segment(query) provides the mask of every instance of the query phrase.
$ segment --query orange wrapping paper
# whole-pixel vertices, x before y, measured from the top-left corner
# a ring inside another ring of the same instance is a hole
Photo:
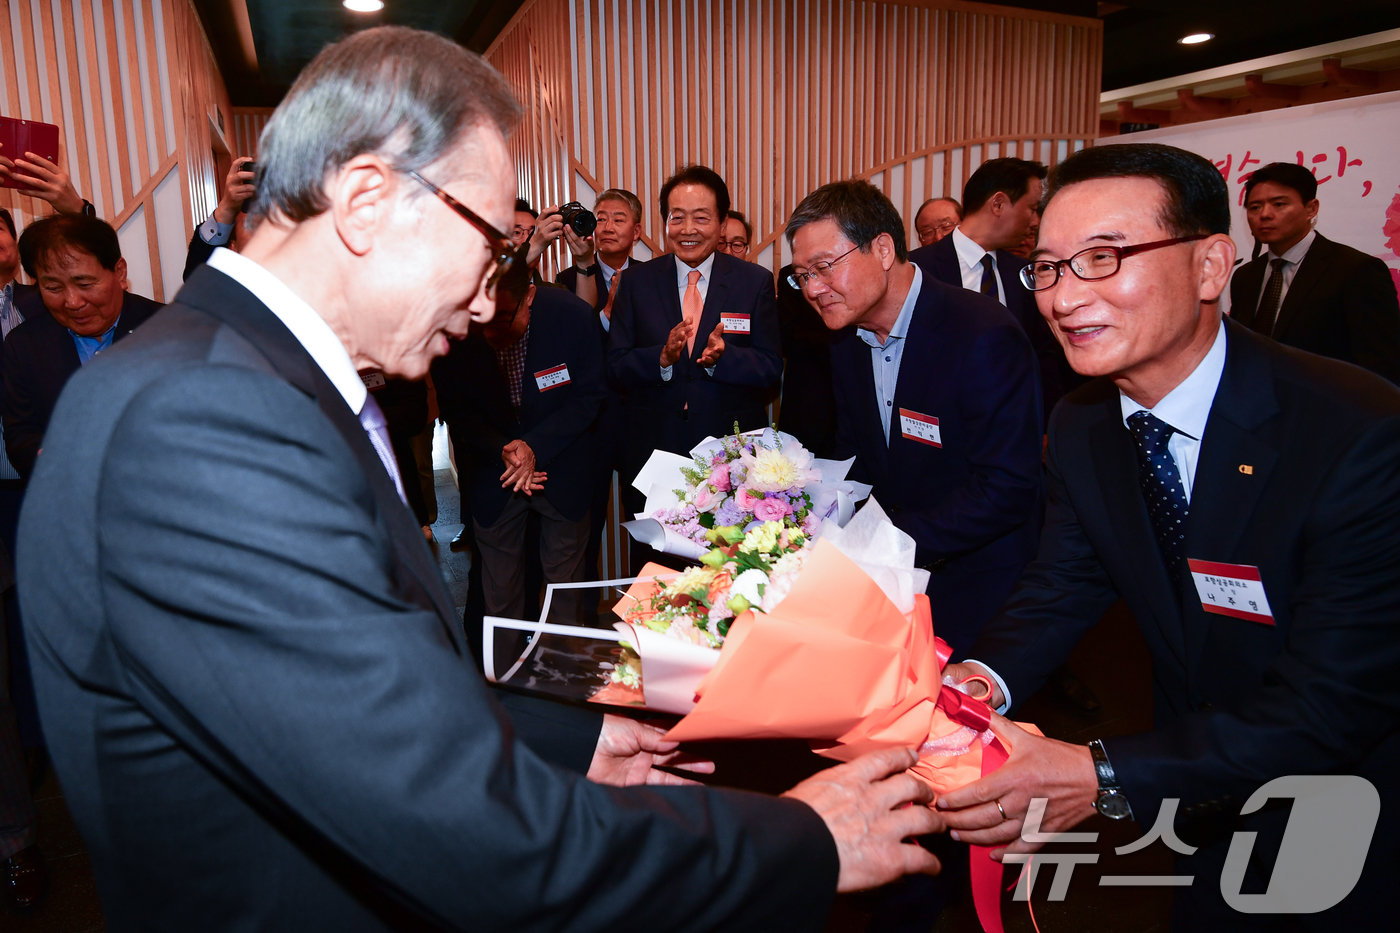
[[[942,684],[928,599],[919,593],[911,616],[901,613],[869,575],[827,540],[819,540],[787,596],[769,615],[747,611],[734,621],[714,667],[696,684],[697,706],[667,733],[678,741],[754,738],[796,738],[808,740],[817,754],[844,761],[877,749],[918,746],[961,728],[936,706]],[[975,781],[982,773],[982,744],[976,741],[963,756],[922,756],[911,772],[942,794]],[[657,585],[651,578],[671,570],[648,563],[618,608],[619,614],[650,597]]]

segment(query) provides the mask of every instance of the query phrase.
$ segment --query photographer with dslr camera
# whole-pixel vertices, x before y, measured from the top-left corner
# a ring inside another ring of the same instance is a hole
[[[561,206],[548,207],[536,218],[533,232],[528,236],[529,246],[527,262],[532,271],[531,280],[536,286],[545,284],[538,271],[539,262],[544,252],[552,242],[564,235],[571,252],[577,255],[584,248],[583,241],[592,234],[597,224],[596,216],[577,202],[570,202]]]

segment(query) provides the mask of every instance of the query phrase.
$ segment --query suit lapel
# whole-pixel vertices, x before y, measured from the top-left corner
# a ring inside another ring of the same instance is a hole
[[[1267,259],[1255,259],[1237,270],[1234,274],[1239,280],[1239,302],[1233,302],[1234,295],[1232,290],[1232,304],[1230,312],[1231,318],[1246,327],[1252,327],[1259,300],[1264,271],[1267,267]]]
[[[1287,332],[1287,328],[1300,309],[1308,305],[1310,293],[1325,280],[1332,243],[1318,234],[1302,260],[1279,309],[1273,333],[1276,339]]]
[[[862,341],[853,327],[848,336],[834,351],[847,354],[852,364],[857,397],[855,403],[857,415],[852,419],[856,429],[860,434],[859,451],[872,453],[872,462],[864,464],[872,483],[882,482],[889,476],[889,449],[881,430],[881,423],[874,383],[873,367],[870,347]],[[858,415],[861,410],[865,415]]]
[[[959,288],[963,287],[961,269],[953,239],[950,235],[945,237],[934,246],[931,256],[931,270],[936,278],[948,285]]]
[[[362,425],[330,380],[281,321],[240,284],[212,268],[202,267],[182,291],[181,302],[199,309],[224,322],[261,351],[286,381],[313,399],[343,437],[368,478],[379,515],[391,537],[399,566],[416,580],[437,611],[451,641],[459,653],[465,653],[465,643],[438,569],[409,510],[405,507]]]
[[[1180,662],[1185,663],[1185,644],[1177,593],[1170,580],[1160,553],[1143,498],[1139,478],[1136,450],[1131,435],[1123,424],[1120,401],[1115,390],[1103,404],[1102,418],[1090,429],[1092,457],[1099,484],[1107,507],[1108,520],[1123,552],[1134,557],[1129,562],[1166,644]]]
[[[1256,345],[1259,339],[1240,325],[1226,321],[1227,351],[1224,369],[1201,444],[1187,525],[1186,548],[1188,558],[1229,563],[1257,506],[1280,454],[1275,446],[1256,437],[1256,430],[1279,411],[1268,363]],[[1207,638],[1199,624],[1187,625],[1188,669],[1195,670]],[[1199,617],[1199,613],[1187,613],[1188,619]]]

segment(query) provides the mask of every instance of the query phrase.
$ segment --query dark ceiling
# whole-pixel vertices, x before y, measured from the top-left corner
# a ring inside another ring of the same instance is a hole
[[[1121,4],[1090,0],[1012,0],[999,5],[1103,18],[1105,28],[1103,89],[1109,90],[1399,27],[1400,3],[1395,0],[1341,0],[1335,3],[1295,0],[1131,0]],[[246,0],[247,22],[257,58],[253,67],[245,50],[248,34],[240,30],[240,0],[194,0],[218,59],[235,106],[275,106],[299,70],[326,44],[363,26],[385,23],[403,24],[440,32],[476,51],[484,51],[521,6],[524,0],[387,0],[385,11],[369,15],[350,13],[336,0]],[[1181,46],[1176,40],[1198,30],[1215,34],[1215,40],[1196,46]]]

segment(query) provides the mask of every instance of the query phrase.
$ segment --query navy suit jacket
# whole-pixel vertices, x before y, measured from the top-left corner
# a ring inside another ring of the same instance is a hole
[[[1400,383],[1400,306],[1391,272],[1381,260],[1318,234],[1299,266],[1280,307],[1271,337],[1287,345],[1364,367],[1394,383]],[[1267,253],[1236,270],[1231,281],[1231,317],[1248,327],[1252,326],[1267,275],[1269,257]]]
[[[566,518],[577,521],[587,513],[592,489],[593,425],[606,392],[595,313],[580,298],[560,288],[537,287],[531,309],[519,415],[511,407],[507,384],[492,349],[480,335],[455,343],[448,355],[434,362],[433,373],[441,413],[470,447],[470,465],[459,464],[473,519],[486,526],[493,525],[514,493],[501,487],[501,449],[513,440],[524,439],[536,455],[537,469],[549,473],[542,494]],[[541,391],[535,374],[566,365],[570,382]]]
[[[353,411],[284,325],[247,290],[207,265],[194,273],[172,306],[133,338],[78,372],[60,402],[21,517],[18,565],[27,639],[49,751],[88,850],[110,929],[335,931],[440,930],[820,930],[835,887],[837,851],[821,819],[802,802],[702,787],[611,788],[583,779],[601,719],[596,713],[489,691],[473,664],[439,567]]]
[[[0,402],[0,411],[3,415],[6,452],[14,468],[26,479],[32,472],[52,413],[62,390],[81,364],[72,336],[45,308],[39,295],[35,293],[16,303],[25,317],[25,321],[13,330],[4,342],[4,392]],[[126,292],[113,343],[125,338],[163,306],[149,299]]]
[[[1070,369],[1063,351],[1039,311],[1034,295],[1020,280],[1018,272],[1028,261],[1003,250],[997,250],[995,254],[996,268],[1007,301],[1006,308],[1023,328],[1030,340],[1037,356],[1046,423],[1054,407],[1065,392],[1085,381]],[[911,250],[908,258],[919,265],[925,273],[954,288],[963,288],[960,264],[951,234],[932,245]]]
[[[1038,539],[1044,492],[1040,392],[1033,352],[1024,332],[1000,304],[977,293],[944,285],[925,276],[914,307],[901,360],[887,445],[883,434],[876,398],[870,347],[850,328],[831,349],[837,412],[837,458],[858,457],[851,477],[874,485],[873,493],[896,525],[916,539],[918,564],[940,563],[946,569],[978,570],[1023,565],[1032,557]],[[938,419],[942,447],[906,438],[901,432],[901,409]]]
[[[615,300],[611,322],[608,361],[612,377],[628,391],[634,432],[661,416],[679,416],[688,404],[687,416],[700,440],[706,433],[721,436],[732,432],[735,420],[748,428],[766,424],[767,391],[781,379],[782,361],[774,287],[771,272],[723,253],[715,254],[712,275],[692,352],[678,358],[669,381],[661,380],[659,356],[671,330],[683,320],[674,254],[667,254],[627,269]],[[721,312],[748,315],[750,333],[724,333],[725,349],[712,376],[696,364],[712,331],[721,323]]]
[[[1112,603],[1124,598],[1142,631],[1152,658],[1155,731],[1103,740],[1111,762],[1139,821],[1150,826],[1164,797],[1180,798],[1185,818],[1238,814],[1247,796],[1270,779],[1289,774],[1347,773],[1369,778],[1382,794],[1382,822],[1374,837],[1372,853],[1389,852],[1384,885],[1393,885],[1396,818],[1400,805],[1400,472],[1400,391],[1370,372],[1281,346],[1228,320],[1226,364],[1204,432],[1191,497],[1185,548],[1187,558],[1258,567],[1275,625],[1205,612],[1189,574],[1171,581],[1158,549],[1140,487],[1135,444],[1123,423],[1118,390],[1100,379],[1066,397],[1052,419],[1048,441],[1049,507],[1039,552],[999,616],[991,621],[970,653],[1003,676],[1017,704],[1031,696]]]

